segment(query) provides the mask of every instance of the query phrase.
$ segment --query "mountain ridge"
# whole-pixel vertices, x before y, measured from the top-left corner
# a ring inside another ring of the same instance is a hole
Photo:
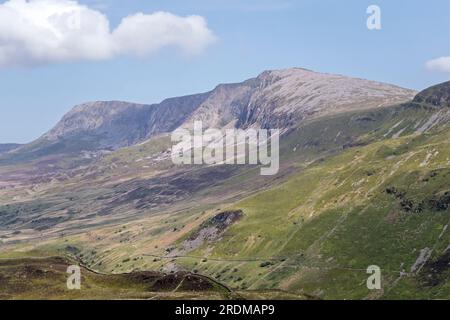
[[[256,77],[237,83],[219,84],[213,90],[202,93],[170,98],[155,104],[144,104],[121,101],[95,101],[81,104],[74,107],[51,129],[37,140],[18,149],[13,153],[32,152],[25,159],[32,159],[37,154],[50,154],[67,150],[74,152],[84,151],[115,150],[142,142],[158,134],[169,133],[179,127],[191,127],[194,121],[202,120],[205,128],[220,128],[229,127],[244,128],[255,127],[289,129],[305,119],[344,111],[387,106],[411,100],[416,93],[415,91],[379,82],[324,73],[318,73],[302,68],[290,68],[279,70],[268,70],[261,73]]]

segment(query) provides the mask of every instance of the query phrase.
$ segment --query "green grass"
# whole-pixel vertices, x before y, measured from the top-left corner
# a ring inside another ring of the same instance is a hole
[[[438,134],[418,137],[414,135],[375,143],[348,151],[315,164],[290,179],[280,186],[258,194],[235,204],[231,208],[244,210],[245,217],[227,231],[223,240],[213,244],[208,244],[191,254],[230,261],[226,263],[207,262],[199,266],[200,271],[216,275],[237,265],[232,260],[238,258],[283,259],[270,268],[262,268],[253,263],[241,265],[236,275],[245,279],[251,289],[281,288],[295,292],[300,290],[326,298],[359,298],[370,297],[371,292],[364,286],[367,275],[365,271],[369,265],[379,265],[385,274],[385,298],[392,297],[397,292],[397,298],[420,297],[446,298],[450,296],[447,280],[435,287],[429,288],[420,285],[420,274],[394,282],[401,270],[408,272],[416,260],[421,249],[429,247],[434,249],[432,259],[439,258],[450,242],[449,232],[443,232],[445,226],[450,224],[449,210],[437,209],[432,201],[449,190],[450,172],[450,141],[448,132],[443,131]],[[407,211],[403,204],[406,199],[423,206],[420,212]],[[396,198],[386,192],[388,187],[394,187],[403,192],[403,198]],[[398,288],[405,287],[409,285],[409,290],[406,294]],[[238,285],[231,279],[225,282],[231,286]],[[428,163],[423,165],[428,154],[432,154]],[[189,262],[182,260],[179,263],[189,266]]]
[[[66,283],[69,276],[67,270],[68,265],[79,264],[75,261],[59,257],[27,258],[20,258],[0,259],[0,299],[49,299],[53,300],[70,299],[228,299],[233,297],[233,293],[221,285],[205,277],[182,273],[167,275],[154,272],[150,273],[112,274],[103,274],[97,273],[83,267],[81,269],[81,290],[68,290]]]

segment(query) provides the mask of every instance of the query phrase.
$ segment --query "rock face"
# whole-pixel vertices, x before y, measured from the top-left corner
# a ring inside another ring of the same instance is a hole
[[[255,78],[236,84],[221,84],[208,93],[168,99],[159,104],[147,105],[115,101],[86,103],[75,107],[51,130],[42,137],[40,141],[70,145],[72,149],[78,145],[80,149],[117,149],[144,141],[157,134],[168,133],[179,127],[191,127],[195,120],[202,120],[205,128],[235,127],[240,128],[256,127],[285,129],[294,126],[304,119],[353,110],[385,106],[407,101],[413,98],[413,91],[386,84],[336,75],[316,73],[305,69],[294,68],[276,71],[267,71]]]
[[[110,102],[93,102],[80,105],[75,107],[67,114],[63,118],[54,128],[43,136],[49,140],[56,140],[62,138],[76,137],[87,134],[99,137],[104,145],[112,145],[114,144],[118,146],[125,145],[130,142],[144,138],[146,133],[142,130],[145,126],[145,116],[149,109],[147,105],[132,104],[124,102],[112,101]]]
[[[67,114],[63,118],[55,127],[42,137],[53,142],[59,139],[85,139],[88,137],[97,139],[97,148],[116,149],[135,144],[157,134],[165,132],[170,132],[177,128],[186,118],[204,99],[204,94],[168,99],[159,104],[149,105],[137,104],[115,101],[110,101],[94,102],[83,104],[75,107]]]
[[[239,84],[219,85],[196,111],[188,121],[201,120],[211,127],[235,126],[244,128],[253,126],[267,128],[287,128],[296,124],[303,119],[354,110],[386,106],[411,100],[414,95],[413,91],[382,83],[336,75],[318,73],[298,68],[264,72],[256,78],[248,80]]]

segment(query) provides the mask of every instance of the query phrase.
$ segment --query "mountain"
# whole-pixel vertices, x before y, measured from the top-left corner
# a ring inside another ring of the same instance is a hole
[[[41,138],[49,141],[68,140],[84,140],[95,141],[94,149],[116,149],[138,143],[160,133],[166,133],[175,130],[186,118],[206,98],[207,93],[183,97],[168,99],[159,104],[151,105],[134,104],[125,102],[112,101],[106,102],[93,102],[80,105],[75,107],[67,114],[62,119],[56,126],[47,133]]]
[[[288,129],[297,125],[303,120],[350,111],[361,110],[392,105],[398,103],[410,100],[414,95],[414,91],[382,83],[337,75],[318,73],[299,68],[263,72],[257,77],[238,84],[219,85],[195,111],[184,125],[189,125],[195,120],[202,120],[205,127],[212,127],[221,128],[225,126],[234,126],[240,128],[255,127]]]
[[[443,110],[448,111],[445,103],[430,104],[414,99],[410,102],[389,107],[350,112],[306,121],[282,139],[283,163],[293,161],[298,169],[283,173],[284,179],[276,185],[267,185],[267,181],[259,181],[256,191],[239,199],[229,199],[210,207],[193,207],[168,215],[154,216],[120,226],[98,228],[92,234],[86,233],[68,238],[76,242],[84,257],[93,267],[109,272],[124,272],[137,268],[172,272],[186,269],[207,275],[240,292],[274,292],[278,290],[326,299],[444,299],[450,297],[450,198],[449,194],[450,162],[450,145],[449,122],[433,122],[433,126],[424,126]],[[208,177],[218,183],[202,193],[201,201],[227,189],[245,190],[245,183],[255,178],[248,174],[236,177],[237,185],[231,180],[219,180],[210,171]],[[372,291],[365,286],[368,275],[366,269],[372,265],[380,266],[382,274],[382,290]],[[337,152],[329,153],[338,143],[339,137],[355,135],[360,139],[351,145],[344,146]],[[65,243],[57,239],[53,245],[63,252]],[[320,156],[304,160],[303,153]],[[437,93],[446,84],[435,87]],[[423,96],[430,90],[425,90],[417,96]],[[129,256],[132,261],[122,263]],[[98,238],[92,243],[93,234]],[[436,97],[428,95],[433,102]],[[195,186],[188,184],[190,191]]]
[[[305,69],[295,68],[291,69],[264,72],[257,77],[240,83],[219,85],[212,91],[202,94],[169,99],[154,105],[141,105],[122,102],[94,102],[75,107],[50,131],[42,137],[49,140],[66,139],[70,137],[89,136],[102,139],[101,146],[115,149],[142,141],[160,133],[171,132],[179,126],[189,126],[196,120],[203,120],[205,128],[222,128],[226,126],[233,126],[239,128],[255,125],[259,127],[274,127],[287,128],[304,119],[346,111],[385,106],[410,100],[416,92],[387,84],[335,75],[316,73]]]
[[[94,103],[77,107],[41,139],[12,152],[23,160],[0,164],[0,259],[30,255],[71,257],[90,270],[106,274],[132,274],[137,271],[153,271],[162,274],[177,274],[185,271],[206,276],[243,296],[274,298],[281,292],[294,298],[360,299],[407,298],[441,299],[450,297],[450,200],[449,196],[450,158],[450,109],[448,103],[448,83],[437,85],[416,94],[412,91],[370,81],[316,73],[301,68],[267,72],[239,84],[220,85],[209,93],[166,100],[165,106],[118,103]],[[189,127],[194,120],[204,120],[205,127],[264,127],[279,126],[284,129],[280,141],[280,172],[274,176],[260,176],[258,166],[231,166],[223,165],[175,166],[170,159],[170,131],[179,127]],[[365,285],[369,265],[378,265],[382,271],[382,291],[369,291]],[[88,148],[87,140],[96,156],[73,163],[73,157]],[[0,277],[9,277],[17,269],[10,267],[0,272]],[[102,294],[109,295],[112,289],[106,287]],[[59,158],[57,162],[50,159],[49,154]],[[177,103],[183,111],[177,113]],[[45,279],[53,286],[55,281]]]
[[[114,101],[92,102],[76,106],[52,129],[37,140],[17,150],[6,158],[0,158],[0,163],[13,163],[19,161],[28,161],[54,154],[68,153],[77,154],[83,151],[115,150],[142,142],[160,134],[170,133],[180,126],[190,128],[195,120],[202,120],[204,128],[222,128],[227,127],[246,128],[251,127],[278,128],[284,131],[294,127],[304,120],[350,111],[379,108],[410,100],[415,95],[414,91],[387,84],[337,75],[318,73],[298,68],[264,72],[257,77],[240,83],[219,85],[212,91],[206,93],[168,99],[158,104],[148,105]]]

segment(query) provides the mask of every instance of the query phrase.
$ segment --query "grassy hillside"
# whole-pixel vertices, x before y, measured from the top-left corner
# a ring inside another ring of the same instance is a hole
[[[209,258],[197,266],[200,272],[207,273],[226,281],[230,285],[251,289],[272,288],[277,287],[291,291],[300,290],[326,298],[362,298],[372,296],[365,286],[366,268],[370,265],[379,265],[383,273],[383,291],[377,294],[385,298],[444,298],[450,295],[448,258],[450,206],[450,135],[445,131],[439,134],[427,136],[411,136],[372,144],[362,148],[352,149],[338,156],[318,162],[297,175],[281,186],[249,198],[232,206],[244,212],[244,218],[227,230],[222,241],[204,244],[189,255]],[[429,250],[431,257],[421,270],[413,267],[422,250]],[[191,266],[195,259],[179,258],[178,263]],[[232,261],[237,258],[259,260],[254,262]],[[433,263],[443,265],[439,270],[433,271]],[[406,274],[400,277],[400,270]]]
[[[67,267],[78,263],[61,257],[44,257],[0,258],[0,299],[229,299],[235,297],[229,289],[206,277],[185,273],[163,274],[156,272],[139,272],[111,275],[98,273],[85,268],[81,268],[81,290],[68,290],[66,283],[68,278]]]

